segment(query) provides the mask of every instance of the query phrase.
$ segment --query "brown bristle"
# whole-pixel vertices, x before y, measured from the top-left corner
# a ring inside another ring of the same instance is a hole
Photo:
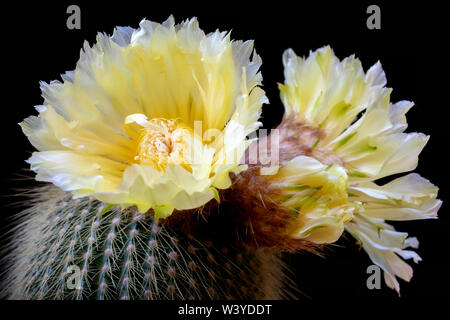
[[[307,241],[290,237],[287,232],[289,228],[293,218],[288,209],[273,200],[277,195],[279,191],[271,187],[267,180],[267,176],[263,176],[259,175],[259,166],[253,166],[243,173],[233,176],[233,185],[227,192],[229,198],[232,199],[234,204],[230,210],[230,214],[235,225],[237,236],[239,240],[251,245],[258,247],[263,247],[276,248],[282,251],[287,251],[292,252],[300,250],[307,251],[318,254],[322,246]]]
[[[331,151],[321,147],[318,143],[326,137],[326,132],[314,126],[298,121],[296,114],[292,114],[284,118],[277,128],[279,136],[279,147],[278,151],[279,157],[279,164],[282,165],[295,157],[303,155],[312,157],[320,161],[325,164],[329,164],[333,163],[341,165],[344,164],[343,160]],[[260,157],[257,164],[267,163],[268,159],[271,159],[271,135],[262,138],[253,144],[253,148],[256,148]],[[267,159],[264,158],[264,152],[262,152],[263,158],[259,152],[259,145],[267,146]],[[245,163],[249,163],[249,157],[248,152],[253,149],[251,147],[247,150],[245,158]]]

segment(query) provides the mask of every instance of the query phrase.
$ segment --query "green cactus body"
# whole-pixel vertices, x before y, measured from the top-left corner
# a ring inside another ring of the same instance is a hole
[[[5,294],[12,299],[242,299],[276,299],[289,295],[284,288],[284,267],[279,256],[273,250],[248,247],[237,247],[225,241],[201,241],[169,227],[157,225],[150,215],[141,215],[133,209],[122,210],[118,207],[109,208],[97,200],[86,198],[74,199],[68,194],[53,188],[37,194],[39,200],[24,212],[22,222],[18,227],[13,249],[7,260],[11,270],[5,280],[6,289]]]

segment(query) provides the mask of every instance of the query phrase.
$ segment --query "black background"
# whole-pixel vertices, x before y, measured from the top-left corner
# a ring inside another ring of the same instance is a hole
[[[401,231],[407,231],[421,242],[418,252],[424,260],[418,265],[414,265],[414,276],[411,283],[401,282],[401,297],[384,285],[381,290],[368,290],[366,286],[366,268],[371,263],[364,251],[359,251],[352,239],[343,239],[327,250],[325,259],[306,254],[287,257],[295,270],[295,281],[304,295],[303,300],[340,299],[351,301],[362,299],[382,299],[407,301],[418,299],[445,299],[447,295],[449,273],[446,260],[449,219],[447,210],[448,188],[448,142],[450,126],[446,114],[448,102],[445,98],[448,79],[443,81],[437,76],[446,74],[448,50],[443,47],[448,38],[444,32],[445,18],[438,15],[445,9],[433,4],[428,6],[404,2],[394,6],[379,2],[367,3],[358,2],[328,3],[320,1],[270,2],[250,2],[211,1],[203,3],[177,3],[170,1],[70,2],[46,3],[27,3],[18,1],[2,9],[2,81],[2,93],[0,146],[2,163],[0,171],[2,209],[0,213],[2,234],[8,229],[7,220],[18,208],[12,204],[19,199],[11,196],[16,189],[33,185],[33,180],[20,180],[19,175],[31,176],[24,161],[33,150],[17,124],[31,114],[36,114],[32,106],[41,104],[39,81],[59,80],[59,75],[74,68],[84,39],[93,44],[97,31],[111,34],[115,25],[136,27],[143,17],[160,23],[173,13],[177,22],[194,16],[198,17],[202,29],[206,31],[232,30],[232,39],[254,39],[256,50],[263,60],[262,69],[264,88],[271,103],[264,107],[263,121],[266,128],[271,128],[281,121],[283,110],[278,94],[277,82],[283,82],[282,52],[288,48],[293,48],[297,54],[303,56],[324,45],[331,45],[339,59],[355,53],[361,60],[365,69],[380,60],[387,75],[388,86],[393,88],[392,101],[412,100],[417,104],[408,114],[409,132],[418,131],[431,135],[431,139],[421,155],[417,172],[440,187],[440,198],[444,200],[439,220],[405,222],[394,224]],[[81,9],[81,30],[69,30],[66,26],[66,9],[69,4],[78,4]],[[368,4],[378,4],[381,9],[381,30],[368,30],[366,26]]]

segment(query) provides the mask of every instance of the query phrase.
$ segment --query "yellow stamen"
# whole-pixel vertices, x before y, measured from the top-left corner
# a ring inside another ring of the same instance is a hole
[[[184,155],[188,147],[188,140],[192,135],[189,129],[178,124],[176,120],[170,119],[155,118],[149,121],[152,125],[141,129],[138,142],[135,159],[138,163],[151,166],[160,171],[164,171],[164,169],[167,165],[176,164],[190,167],[186,162]]]

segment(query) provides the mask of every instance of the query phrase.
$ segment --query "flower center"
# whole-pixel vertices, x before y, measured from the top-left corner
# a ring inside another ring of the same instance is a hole
[[[190,130],[182,126],[174,119],[155,118],[149,121],[149,125],[141,129],[139,133],[138,144],[135,159],[138,163],[151,166],[162,172],[167,165],[176,164],[180,164],[184,166],[188,166],[185,157],[185,153],[188,149],[189,144],[189,140],[192,136]]]

